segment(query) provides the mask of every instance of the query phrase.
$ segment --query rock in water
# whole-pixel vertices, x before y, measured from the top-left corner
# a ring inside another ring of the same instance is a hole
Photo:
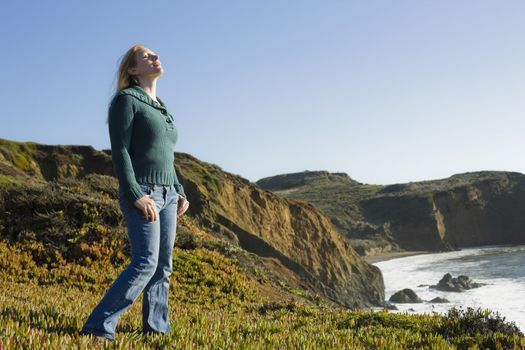
[[[448,299],[439,297],[437,297],[429,301],[432,303],[449,303],[450,301]]]
[[[478,283],[474,282],[467,276],[461,275],[456,278],[452,277],[451,273],[446,273],[443,277],[438,283],[437,285],[430,286],[430,288],[434,288],[440,290],[450,292],[461,292],[465,290],[476,288],[480,287],[484,285],[483,283]]]
[[[388,303],[386,305],[386,309],[391,310],[398,310],[398,309],[395,305]]]
[[[413,290],[406,288],[395,293],[390,297],[389,302],[398,303],[421,303],[422,301]]]

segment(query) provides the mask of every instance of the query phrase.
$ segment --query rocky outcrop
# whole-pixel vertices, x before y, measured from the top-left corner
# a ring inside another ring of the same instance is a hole
[[[219,166],[203,162],[186,153],[176,153],[175,157],[178,174],[191,204],[188,214],[197,224],[216,236],[237,244],[246,250],[262,257],[275,259],[302,280],[307,288],[340,304],[350,307],[366,307],[384,304],[384,286],[380,270],[361,259],[348,242],[337,232],[328,218],[311,204],[279,196],[260,188],[242,177],[223,171]],[[76,146],[49,146],[30,143],[18,143],[0,139],[0,175],[11,182],[24,176],[32,181],[51,181],[83,178],[90,174],[113,175],[110,152],[97,151],[90,147]]]
[[[452,277],[451,273],[446,273],[443,277],[437,284],[429,287],[432,288],[443,291],[450,292],[462,292],[471,289],[480,287],[486,284],[478,283],[471,280],[469,276],[461,275],[456,278]]]
[[[428,302],[432,303],[449,303],[450,301],[448,299],[439,297],[436,297],[434,298]]]
[[[396,303],[421,303],[423,302],[412,289],[406,288],[395,293],[390,297],[389,302]]]

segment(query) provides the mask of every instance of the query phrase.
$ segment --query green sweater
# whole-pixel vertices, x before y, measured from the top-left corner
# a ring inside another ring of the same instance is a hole
[[[108,120],[113,164],[120,186],[132,202],[146,195],[141,189],[138,183],[165,185],[175,185],[176,190],[181,196],[186,197],[183,187],[178,180],[174,165],[174,147],[179,136],[172,116],[168,111],[161,99],[157,97],[158,102],[152,99],[141,86],[133,86],[117,92],[111,102],[108,113]]]

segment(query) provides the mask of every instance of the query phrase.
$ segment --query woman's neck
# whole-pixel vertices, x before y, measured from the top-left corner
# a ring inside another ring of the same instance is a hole
[[[157,79],[150,80],[148,79],[139,79],[139,84],[152,99],[158,102],[156,96],[156,85]]]

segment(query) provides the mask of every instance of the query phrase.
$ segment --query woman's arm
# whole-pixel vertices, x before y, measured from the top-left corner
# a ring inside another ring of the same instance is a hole
[[[179,181],[177,175],[175,175],[176,177],[176,181],[177,183],[175,185],[176,192],[182,197],[186,198],[186,193],[185,195],[184,189],[182,185]]]
[[[134,202],[146,195],[141,189],[136,180],[129,152],[133,126],[134,112],[133,97],[128,95],[119,95],[111,104],[109,110],[108,120],[112,154],[112,159],[116,174],[120,184],[125,191],[129,199]]]

